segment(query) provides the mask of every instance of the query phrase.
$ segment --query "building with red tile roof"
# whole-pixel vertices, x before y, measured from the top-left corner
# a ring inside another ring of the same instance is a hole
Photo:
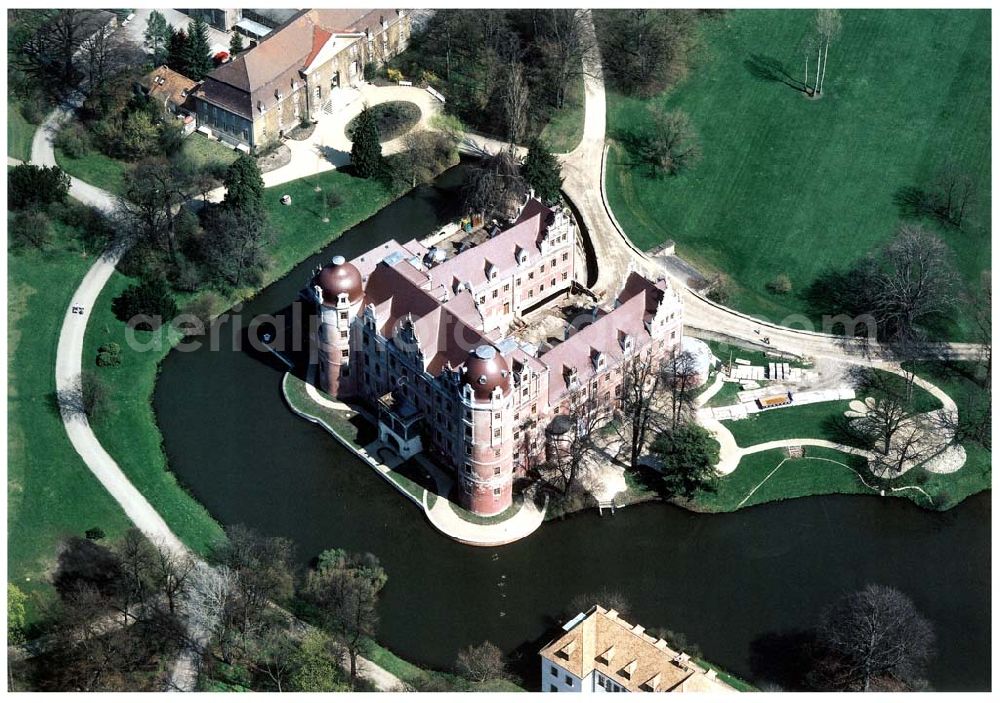
[[[323,111],[336,109],[336,89],[356,85],[362,78],[364,65],[369,62],[380,64],[404,49],[409,39],[409,12],[404,10],[380,9],[315,9],[298,12],[248,50],[241,53],[209,74],[194,93],[199,128],[231,143],[244,145],[254,151],[264,148],[278,140],[304,120],[316,120]]]
[[[429,248],[414,240],[402,245],[393,239],[348,262],[338,256],[316,273],[310,285],[319,320],[316,341],[321,389],[330,395],[359,401],[380,412],[379,437],[405,458],[426,450],[454,472],[463,506],[481,515],[494,515],[511,506],[513,479],[543,461],[545,454],[544,428],[581,393],[609,405],[621,396],[623,366],[638,354],[665,356],[681,342],[681,300],[665,280],[652,282],[633,272],[610,310],[595,307],[590,316],[568,327],[565,340],[544,351],[510,333],[520,318],[534,308],[562,301],[585,277],[584,262],[577,245],[577,227],[570,211],[528,198],[512,225],[442,261]]]

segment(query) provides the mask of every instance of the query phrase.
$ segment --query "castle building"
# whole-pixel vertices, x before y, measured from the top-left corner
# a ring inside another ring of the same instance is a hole
[[[517,337],[518,322],[536,308],[554,304],[582,286],[586,266],[578,245],[576,224],[568,210],[548,207],[530,197],[508,229],[493,228],[484,240],[440,261],[442,250],[413,240],[401,245],[394,239],[350,261],[338,256],[316,273],[309,287],[319,318],[315,340],[321,389],[332,396],[359,401],[378,413],[380,439],[405,459],[423,451],[454,472],[463,507],[482,515],[498,514],[511,505],[513,480],[545,459],[546,428],[554,416],[570,411],[570,398],[582,393],[607,404],[621,397],[623,364],[636,354],[665,355],[681,341],[681,300],[664,280],[653,282],[631,273],[611,310],[596,309],[566,329],[566,339],[554,345],[538,345]]]
[[[629,624],[615,611],[596,605],[585,613],[581,613],[563,625],[563,632],[540,650],[542,692],[610,693],[633,692],[677,692],[734,693],[736,689],[719,679],[716,672],[695,662],[689,655],[673,650],[664,639],[646,634],[643,626]]]

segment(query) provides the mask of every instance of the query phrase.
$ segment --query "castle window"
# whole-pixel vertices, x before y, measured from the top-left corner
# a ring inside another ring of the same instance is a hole
[[[348,314],[346,311],[342,311],[339,316],[341,320],[347,320],[348,318]]]
[[[501,467],[500,466],[496,466],[494,470],[494,475],[500,475],[501,471]]]
[[[348,358],[349,354],[349,350],[345,350],[347,349],[343,350],[342,351],[342,358]]]
[[[498,412],[494,414],[495,419],[501,419],[501,414],[502,413]]]
[[[494,488],[493,495],[496,497],[501,495],[501,488]]]
[[[341,329],[340,334],[341,339],[346,339],[348,336],[348,331],[346,330],[342,330]]]
[[[551,261],[551,265],[553,268],[556,267],[557,263],[557,261],[554,257]]]
[[[499,291],[498,289],[494,289],[492,293],[492,297],[495,299],[498,297]]]
[[[510,288],[510,284],[505,284],[503,289],[505,293],[506,292],[509,292]]]
[[[562,280],[564,281],[568,279],[568,272],[563,272],[561,275]]]
[[[562,261],[565,262],[568,260],[568,252],[564,252],[562,255]]]
[[[493,431],[495,432],[493,433],[495,438],[499,438],[501,435],[501,431],[499,428]]]

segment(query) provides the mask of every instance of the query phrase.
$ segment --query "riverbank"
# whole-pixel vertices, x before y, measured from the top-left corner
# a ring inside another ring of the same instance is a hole
[[[453,482],[444,470],[427,457],[419,455],[407,460],[401,459],[392,448],[379,442],[375,419],[364,409],[331,398],[314,386],[315,367],[310,367],[308,378],[304,380],[289,371],[282,379],[282,391],[285,401],[295,414],[322,427],[366,465],[418,507],[433,527],[455,541],[472,546],[493,547],[508,544],[525,538],[539,528],[545,519],[547,503],[540,507],[526,496],[518,496],[508,510],[493,516],[479,516],[464,509],[451,500]]]

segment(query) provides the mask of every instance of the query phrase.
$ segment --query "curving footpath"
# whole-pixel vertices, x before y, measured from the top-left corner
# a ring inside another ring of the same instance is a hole
[[[191,598],[196,599],[210,593],[218,578],[216,571],[186,547],[101,445],[84,414],[62,407],[61,412],[64,427],[73,446],[89,469],[121,507],[132,522],[152,543],[163,546],[178,556],[184,555],[194,558],[198,566]],[[108,252],[99,257],[89,270],[74,293],[64,317],[58,341],[55,374],[57,398],[72,395],[80,385],[85,334],[91,312],[103,288],[114,272],[121,252]],[[193,608],[187,622],[189,642],[168,675],[168,689],[180,691],[196,690],[200,652],[210,635],[212,623],[197,619],[194,614],[201,609]],[[53,143],[57,128],[73,113],[70,107],[55,109],[37,130],[32,143],[32,162],[38,165],[56,166]],[[113,194],[74,178],[69,192],[72,197],[107,214],[114,209],[116,199]],[[382,690],[402,690],[404,683],[392,674],[366,659],[358,658],[361,673]]]
[[[717,473],[724,476],[734,472],[745,456],[774,449],[786,449],[790,447],[809,446],[823,447],[863,457],[870,462],[874,452],[852,446],[816,438],[794,438],[774,440],[744,447],[738,445],[730,430],[718,420],[706,413],[699,412],[696,416],[698,422],[712,434],[720,446],[720,460],[716,467]],[[924,469],[936,473],[952,473],[961,469],[966,460],[965,448],[954,442],[955,429],[946,429],[941,451],[924,462]],[[914,374],[913,383],[931,394],[942,404],[942,408],[922,414],[932,418],[930,425],[937,428],[957,428],[958,409],[953,399],[937,386]],[[720,372],[713,384],[694,401],[698,409],[709,401],[723,386],[724,380]],[[898,364],[875,363],[878,368],[900,375],[904,373]]]

